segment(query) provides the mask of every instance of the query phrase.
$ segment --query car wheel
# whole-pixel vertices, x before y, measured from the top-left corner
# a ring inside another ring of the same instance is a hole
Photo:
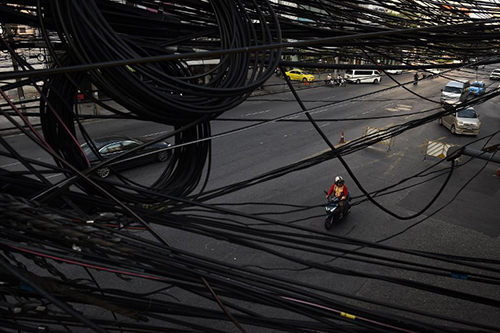
[[[159,162],[163,162],[167,161],[170,155],[170,152],[168,151],[162,151],[157,154],[157,159]]]
[[[454,125],[451,125],[450,131],[452,134],[456,134],[456,129]]]
[[[356,84],[360,84],[360,80],[358,80],[360,79],[356,80]]]
[[[375,84],[378,84],[379,82],[376,78],[374,81]]]
[[[96,174],[101,178],[105,178],[109,176],[111,172],[109,168],[110,167],[102,167],[97,169]]]
[[[303,82],[307,82],[308,81],[307,78],[303,78],[302,81]]]

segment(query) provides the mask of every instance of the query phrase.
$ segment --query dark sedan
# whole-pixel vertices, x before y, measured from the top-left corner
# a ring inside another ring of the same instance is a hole
[[[144,147],[124,156],[115,161],[110,164],[97,169],[96,173],[99,177],[104,178],[108,177],[111,173],[111,169],[116,170],[122,170],[131,168],[140,165],[156,161],[160,162],[164,162],[168,160],[171,154],[171,150],[166,149],[172,145],[167,142],[158,142]],[[97,139],[92,141],[96,149],[101,156],[103,160],[105,160],[119,156],[133,149],[146,143],[147,141],[141,139],[126,137],[108,137]],[[81,144],[81,146],[91,165],[92,166],[98,165],[101,161],[88,143]]]

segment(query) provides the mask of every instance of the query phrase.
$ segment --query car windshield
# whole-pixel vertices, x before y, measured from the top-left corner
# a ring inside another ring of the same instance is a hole
[[[480,82],[475,82],[471,85],[474,87],[483,87],[484,85],[484,83]]]
[[[450,86],[446,86],[444,89],[445,92],[453,93],[457,93],[459,94],[461,93],[461,89],[457,87]]]
[[[346,74],[352,75],[353,74],[353,70],[348,70],[347,69]]]
[[[475,112],[475,110],[471,109],[464,109],[466,110],[462,110],[458,111],[457,116],[457,117],[462,118],[476,118],[477,116]]]

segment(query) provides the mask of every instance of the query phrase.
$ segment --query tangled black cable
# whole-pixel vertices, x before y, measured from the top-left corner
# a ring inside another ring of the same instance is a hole
[[[242,189],[346,155],[435,120],[452,111],[430,110],[424,117],[388,128],[380,134],[360,138],[332,151],[227,186],[205,191],[211,168],[211,122],[246,99],[273,74],[278,65],[309,68],[348,68],[347,59],[371,68],[460,68],[498,62],[498,19],[491,15],[497,3],[482,1],[461,1],[454,4],[436,1],[292,1],[242,0],[161,2],[146,0],[135,0],[124,3],[104,0],[13,0],[0,5],[0,22],[28,25],[40,30],[40,35],[4,36],[2,47],[23,71],[0,73],[1,80],[29,78],[1,85],[0,93],[6,101],[0,112],[57,161],[53,166],[21,155],[2,138],[0,155],[20,161],[27,171],[11,172],[0,169],[0,202],[1,294],[0,321],[4,329],[38,332],[42,325],[61,331],[85,326],[95,331],[172,332],[221,332],[250,329],[295,332],[368,331],[443,332],[458,329],[497,331],[486,317],[473,321],[388,302],[374,296],[365,297],[319,283],[308,283],[308,273],[390,285],[403,290],[416,290],[480,309],[500,307],[500,302],[493,295],[481,295],[461,289],[482,286],[498,289],[500,268],[496,258],[478,258],[404,249],[338,236],[301,226],[300,217],[285,221],[269,217],[273,212],[247,214],[209,202]],[[116,182],[87,178],[96,167],[90,168],[79,144],[93,139],[80,119],[75,101],[78,91],[116,116],[158,122],[174,128],[158,140],[175,137],[172,160],[150,188],[118,174]],[[42,78],[44,84],[38,98],[43,139],[19,110],[23,103],[11,101],[7,93]],[[255,263],[244,257],[241,263],[222,256],[216,259],[199,254],[207,238],[220,251],[257,254],[265,260]],[[40,44],[49,51],[52,68],[38,71],[18,51]],[[307,112],[299,112],[222,134],[227,135]],[[66,179],[53,185],[45,175],[63,171]],[[309,213],[311,207],[286,205],[292,214]],[[482,103],[500,94],[496,90],[466,104]],[[119,107],[95,98],[93,85]],[[366,197],[377,197],[394,187],[390,186],[370,193],[363,191]],[[201,248],[187,249],[181,240],[187,239]],[[157,229],[166,231],[176,245],[168,243]],[[121,277],[128,282],[122,290],[114,282]],[[212,62],[205,68],[193,66],[196,61]],[[26,127],[15,122],[12,113],[24,119]],[[422,175],[418,174],[404,179],[394,186]],[[460,64],[450,63],[447,59],[458,59]],[[356,251],[360,246],[370,251]]]

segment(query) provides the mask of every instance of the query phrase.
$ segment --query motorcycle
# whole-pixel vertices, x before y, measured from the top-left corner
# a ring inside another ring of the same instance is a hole
[[[336,84],[340,87],[344,87],[346,86],[346,82],[342,77],[341,79],[337,79],[336,82]]]
[[[333,225],[339,218],[340,213],[339,204],[339,198],[328,196],[328,202],[325,206],[326,213],[324,225],[325,225],[325,229],[330,230]],[[349,191],[347,198],[345,201],[343,209],[343,218],[346,218],[350,212],[351,206],[351,196]],[[328,193],[325,191],[326,195]]]
[[[345,87],[346,85],[346,81],[343,79],[338,79],[330,78],[325,80],[325,85],[328,86],[335,87],[333,86]]]

